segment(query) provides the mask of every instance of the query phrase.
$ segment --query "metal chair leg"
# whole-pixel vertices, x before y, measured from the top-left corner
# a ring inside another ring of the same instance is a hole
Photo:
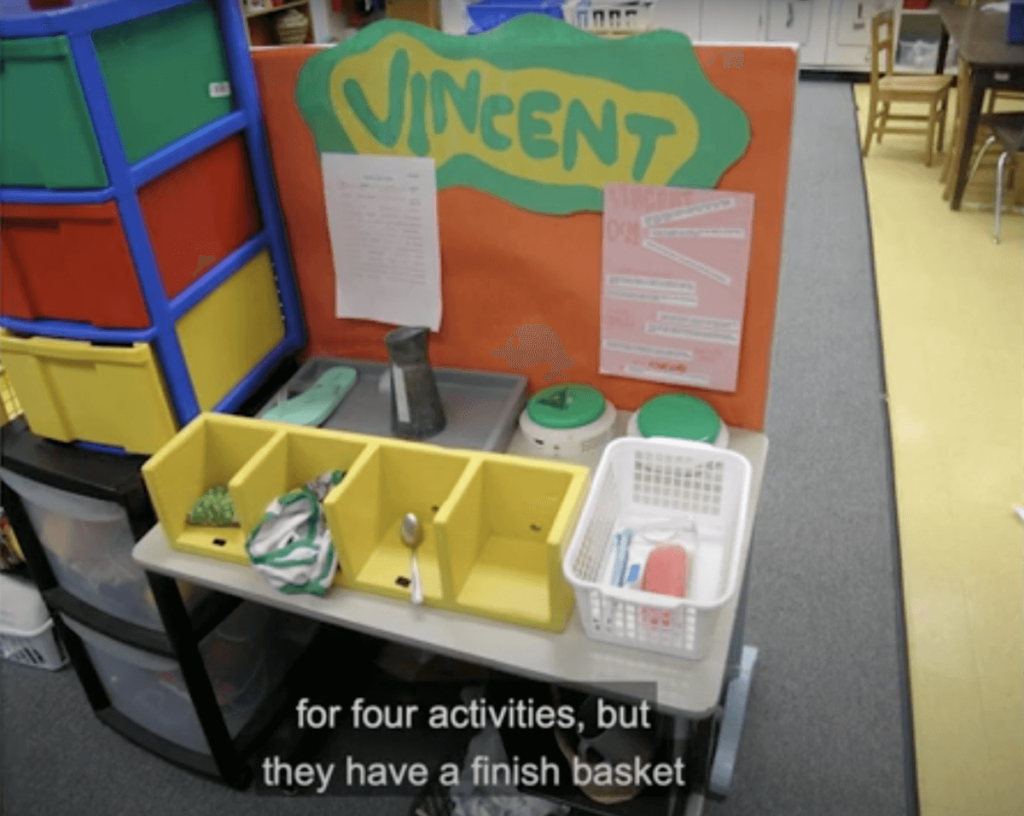
[[[996,137],[990,135],[979,150],[972,164],[968,177],[968,185],[973,178],[986,152],[996,141]]]
[[[1006,151],[1001,154],[998,160],[996,174],[995,215],[993,243],[999,244],[1001,214],[1005,171],[1006,164],[1010,156],[1010,152]]]

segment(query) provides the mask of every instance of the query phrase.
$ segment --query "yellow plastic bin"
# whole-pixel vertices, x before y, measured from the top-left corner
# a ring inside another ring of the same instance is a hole
[[[130,346],[98,346],[87,342],[35,337],[27,338],[0,331],[0,350],[10,382],[17,394],[31,431],[36,435],[66,442],[81,440],[123,448],[128,452],[146,454],[156,451],[174,436],[177,428],[153,351],[148,344],[137,343]]]
[[[189,525],[186,518],[195,501],[213,486],[223,484],[232,490],[232,480],[261,449],[284,432],[276,425],[225,415],[202,414],[142,466],[142,474],[158,517],[168,541],[179,550],[240,563],[247,563],[244,546],[247,531],[240,527],[210,527]]]
[[[511,457],[477,458],[469,478],[463,482],[443,516],[437,519],[445,597],[453,599],[456,608],[479,615],[557,631],[563,629],[573,609],[573,592],[562,576],[561,562],[581,506],[588,479],[585,468],[549,466]]]
[[[470,464],[470,455],[420,444],[381,439],[351,470],[339,486],[324,500],[324,511],[337,549],[343,584],[397,597],[408,598],[410,589],[397,581],[409,577],[410,550],[400,540],[399,529],[402,518],[408,513],[415,513],[421,525],[422,539],[416,553],[425,604],[444,605],[434,520],[443,510],[459,479]]]

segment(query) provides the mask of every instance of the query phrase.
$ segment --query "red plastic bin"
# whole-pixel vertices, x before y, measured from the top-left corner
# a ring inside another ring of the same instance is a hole
[[[245,143],[241,136],[233,136],[141,188],[138,195],[146,226],[167,297],[173,298],[231,251],[237,248],[260,229],[260,221]]]
[[[86,323],[105,328],[145,328],[150,322],[136,278],[133,261],[126,242],[115,202],[96,204],[54,205],[0,204],[0,310],[4,315],[26,319],[53,319]]]

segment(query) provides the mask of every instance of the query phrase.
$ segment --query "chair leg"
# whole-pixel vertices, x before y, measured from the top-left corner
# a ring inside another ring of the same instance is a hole
[[[994,89],[990,89],[987,95],[986,114],[993,114],[995,110],[997,98],[997,93]]]
[[[937,149],[940,154],[942,153],[944,144],[945,129],[946,121],[948,117],[948,94],[938,103],[938,128]]]
[[[997,165],[994,229],[993,242],[999,244],[1000,234],[1000,222],[1001,216],[1005,169],[1007,161],[1010,155],[1009,151],[1004,151],[1000,156]]]
[[[958,137],[959,127],[959,123],[954,119],[949,142],[948,148],[940,176],[940,183],[946,185],[952,171],[955,162],[960,150]]]
[[[978,169],[980,164],[989,148],[996,142],[996,137],[991,135],[990,135],[979,150],[971,166],[968,176],[968,183],[972,180]]]
[[[926,166],[931,166],[933,155],[933,147],[935,140],[935,133],[937,122],[937,116],[936,105],[933,103],[930,108],[926,131],[927,145],[926,143],[925,162]]]
[[[876,118],[876,97],[872,92],[869,98],[867,122],[865,139],[862,153],[864,157],[868,156],[874,131]]]
[[[881,144],[884,130],[888,123],[888,119],[890,111],[890,102],[884,102],[882,105],[882,110],[880,114],[877,136],[877,143]]]

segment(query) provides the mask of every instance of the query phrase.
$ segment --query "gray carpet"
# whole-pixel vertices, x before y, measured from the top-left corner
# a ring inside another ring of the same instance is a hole
[[[761,649],[731,796],[707,809],[716,816],[863,816],[913,816],[915,805],[902,677],[901,620],[896,592],[895,538],[869,233],[850,90],[847,84],[802,82],[799,89],[767,430],[771,444],[752,560],[746,641]],[[251,790],[240,793],[179,769],[143,751],[98,722],[71,670],[50,674],[5,663],[0,668],[2,750],[0,786],[3,816],[167,816],[187,813],[196,816],[309,816],[344,813],[354,816],[405,815],[410,800],[302,799],[262,798]]]
[[[777,311],[766,428],[770,446],[752,556],[746,642],[761,649],[732,794],[710,813],[732,816],[908,815],[917,812],[904,684],[902,603],[897,598],[898,560],[870,234],[851,89],[846,83],[800,82],[798,94],[789,183],[781,283]]]

